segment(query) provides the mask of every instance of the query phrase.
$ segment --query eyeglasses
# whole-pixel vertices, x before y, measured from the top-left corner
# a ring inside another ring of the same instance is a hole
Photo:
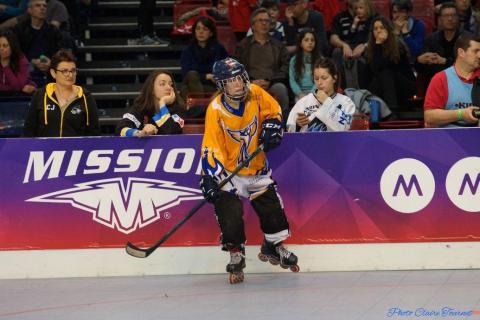
[[[268,24],[272,22],[271,21],[270,19],[258,19],[254,22],[259,22],[264,24]]]
[[[444,18],[451,18],[453,19],[458,18],[458,14],[441,14],[440,16]]]
[[[76,75],[78,73],[78,69],[74,68],[76,69],[57,69],[56,71],[61,73],[64,76],[68,76],[69,74]]]

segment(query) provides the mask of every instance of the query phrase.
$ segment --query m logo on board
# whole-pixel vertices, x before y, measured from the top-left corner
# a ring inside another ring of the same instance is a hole
[[[428,205],[432,199],[435,191],[435,182],[433,174],[427,166],[422,162],[415,159],[405,158],[393,162],[384,170],[380,182],[380,188],[381,194],[385,202],[394,210],[403,213],[412,213],[420,211]]]
[[[30,202],[59,203],[66,203],[93,214],[93,220],[101,224],[126,234],[148,225],[160,219],[160,211],[179,205],[180,201],[202,199],[201,190],[178,186],[173,182],[160,180],[140,178],[129,178],[126,186],[121,178],[113,178],[76,184],[74,188],[53,192],[26,200]]]
[[[446,182],[445,184],[447,193],[450,199],[454,204],[454,205],[463,210],[469,212],[480,212],[480,157],[467,157],[456,162],[450,169],[447,175]]]

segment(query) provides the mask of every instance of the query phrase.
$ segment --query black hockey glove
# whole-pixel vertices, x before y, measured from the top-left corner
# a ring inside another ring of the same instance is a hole
[[[207,174],[208,175],[203,175],[200,181],[200,186],[204,197],[207,201],[211,203],[215,203],[218,199],[220,195],[220,190],[217,183],[212,176]]]
[[[267,152],[279,146],[282,140],[283,135],[283,131],[282,124],[279,120],[275,119],[268,119],[263,122],[261,135],[259,140],[264,146],[264,151]]]

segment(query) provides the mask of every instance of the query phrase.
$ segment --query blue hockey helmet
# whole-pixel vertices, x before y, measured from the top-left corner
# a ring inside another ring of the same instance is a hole
[[[227,58],[215,62],[213,66],[213,73],[214,79],[216,83],[217,88],[222,92],[229,98],[235,101],[239,101],[243,100],[248,93],[250,86],[250,82],[249,77],[243,64],[232,58]],[[239,80],[244,82],[244,87],[243,91],[239,93],[231,94],[226,90],[226,83],[235,81]]]

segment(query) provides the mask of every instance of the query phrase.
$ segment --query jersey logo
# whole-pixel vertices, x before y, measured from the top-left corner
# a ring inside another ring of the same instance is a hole
[[[123,233],[127,234],[144,227],[160,219],[163,210],[176,206],[182,201],[189,200],[202,199],[201,190],[178,186],[173,182],[160,180],[140,178],[128,178],[126,188],[121,178],[107,179],[87,182],[78,184],[73,188],[59,191],[39,196],[26,200],[30,202],[59,203],[66,203],[85,211],[92,213],[94,221]]]
[[[234,130],[226,128],[226,131],[230,137],[235,141],[241,144],[238,158],[237,159],[237,164],[239,164],[247,159],[249,155],[248,153],[248,149],[250,145],[253,138],[257,132],[258,128],[258,123],[257,118],[258,117],[254,116],[253,120],[244,128],[238,130]],[[245,166],[248,167],[249,165]]]

